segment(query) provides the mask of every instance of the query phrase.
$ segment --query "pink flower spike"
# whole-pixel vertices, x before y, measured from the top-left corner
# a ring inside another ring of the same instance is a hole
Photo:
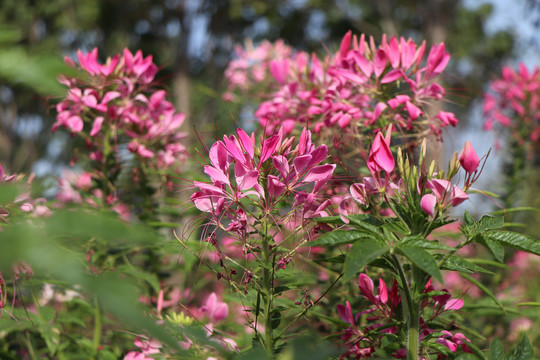
[[[480,163],[480,160],[474,149],[469,141],[466,141],[463,149],[460,154],[459,159],[461,165],[466,172],[470,174],[477,170]]]
[[[422,198],[420,202],[420,206],[424,212],[430,216],[433,216],[435,213],[435,207],[437,202],[437,198],[432,194],[427,194],[422,197]]]

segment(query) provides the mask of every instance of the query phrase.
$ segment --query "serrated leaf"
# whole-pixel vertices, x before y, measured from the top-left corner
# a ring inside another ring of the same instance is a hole
[[[417,247],[425,249],[438,250],[452,250],[453,248],[435,241],[431,240],[427,240],[421,237],[407,236],[401,240],[400,244],[403,246],[410,246]]]
[[[460,271],[459,272],[471,273],[480,272],[488,274],[493,274],[492,272],[477,265],[472,263],[465,259],[458,256],[454,255],[445,260],[444,265],[443,263],[440,270]],[[443,258],[440,255],[435,258]]]
[[[382,255],[386,254],[389,250],[385,245],[378,241],[374,241],[369,238],[362,238],[353,244],[346,258],[344,268],[344,280],[348,281],[365,266]]]
[[[426,344],[429,348],[436,351],[437,353],[442,354],[446,356],[450,356],[452,355],[452,351],[447,347],[443,345],[438,343],[433,343],[431,342]]]
[[[500,216],[498,217],[494,217],[485,215],[478,221],[477,225],[477,229],[478,233],[481,233],[488,230],[492,230],[500,228],[504,226],[504,217]]]
[[[410,230],[407,227],[400,219],[396,218],[391,218],[387,219],[383,226],[385,228],[395,233],[403,234],[406,235],[410,234]]]
[[[495,240],[488,236],[483,236],[479,234],[475,237],[475,241],[480,243],[489,249],[490,251],[493,255],[496,260],[502,263],[504,262],[504,247],[498,242],[500,241]]]
[[[345,255],[340,255],[336,256],[327,258],[317,259],[313,260],[317,263],[344,263],[345,259]]]
[[[383,224],[376,219],[372,217],[362,216],[366,214],[360,214],[356,215],[347,216],[348,220],[349,218],[350,224],[349,225],[353,226],[357,229],[366,232],[377,235],[381,234],[379,227]]]
[[[328,217],[320,217],[309,219],[311,220],[319,223],[336,224],[344,224],[344,223],[340,216],[330,216]]]
[[[467,226],[470,226],[475,224],[475,220],[474,219],[466,210],[464,214],[464,219]]]
[[[395,249],[412,262],[416,266],[420,269],[429,274],[436,279],[443,283],[443,280],[436,261],[434,257],[429,253],[421,248],[417,247],[407,246],[401,246]]]
[[[522,339],[522,340],[516,347],[511,354],[504,357],[505,360],[529,360],[533,359],[534,353],[529,340],[528,336],[525,334]]]
[[[485,239],[489,238],[495,241],[497,241],[503,245],[514,248],[537,255],[540,255],[540,242],[526,235],[509,231],[493,231],[483,234],[483,236]]]
[[[333,246],[353,243],[363,238],[368,238],[373,239],[373,236],[360,231],[350,230],[335,230],[324,234],[318,238],[306,244],[305,246]]]
[[[460,277],[461,276],[478,287],[479,288],[489,297],[494,300],[500,309],[504,311],[504,308],[502,304],[490,290],[485,286],[477,280],[468,275],[464,273],[460,273]]]
[[[491,342],[490,347],[490,360],[503,360],[503,358],[504,354],[502,345],[499,339],[497,338],[496,338]]]
[[[460,353],[456,358],[456,360],[477,360],[479,359],[476,355],[469,353]]]

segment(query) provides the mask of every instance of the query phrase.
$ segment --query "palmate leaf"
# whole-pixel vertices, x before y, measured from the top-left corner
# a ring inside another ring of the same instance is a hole
[[[514,248],[537,255],[540,255],[540,242],[526,235],[514,232],[508,231],[491,231],[483,234],[484,239],[489,239],[493,241],[498,241],[502,245]]]
[[[368,238],[361,238],[354,243],[346,257],[344,268],[344,280],[347,281],[357,274],[365,266],[388,252],[389,248],[381,242]]]
[[[435,260],[434,256],[429,253],[423,249],[419,247],[409,246],[400,246],[396,248],[396,252],[397,252],[404,256],[408,259],[416,266],[420,269],[429,274],[433,277],[438,280],[442,283],[443,281],[442,276],[440,272],[436,261]]]

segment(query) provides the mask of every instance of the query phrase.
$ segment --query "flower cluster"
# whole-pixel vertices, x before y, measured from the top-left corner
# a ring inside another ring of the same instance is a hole
[[[399,169],[402,177],[397,182],[392,182],[392,178],[396,176],[393,172],[395,168],[395,159],[390,149],[391,131],[391,126],[385,136],[378,132],[370,150],[367,161],[367,165],[372,177],[364,177],[361,183],[353,183],[350,188],[350,195],[344,197],[340,209],[341,216],[345,216],[354,210],[360,210],[351,206],[349,200],[352,199],[363,208],[367,209],[374,204],[378,204],[385,195],[393,197],[399,194],[399,201],[407,199],[403,197],[403,188],[408,186],[419,195],[419,206],[427,215],[434,216],[447,208],[457,206],[469,198],[467,191],[478,178],[482,170],[481,162],[470,142],[467,141],[459,157],[459,164],[456,154],[450,164],[450,168],[444,179],[444,173],[435,173],[433,163],[428,173],[423,173],[414,168],[405,165],[400,157]],[[457,173],[459,166],[465,170],[464,188],[452,184],[451,180]],[[425,157],[425,142],[421,150]],[[382,175],[384,170],[384,179]]]
[[[33,179],[33,175],[27,179],[25,186],[24,191],[14,198],[13,202],[9,203],[0,204],[0,232],[2,229],[2,223],[9,223],[8,217],[10,216],[10,211],[14,210],[38,217],[45,217],[51,215],[51,211],[46,204],[47,200],[42,197],[35,199],[31,197],[30,189]],[[24,179],[24,175],[16,175],[18,174],[7,175],[0,163],[0,185],[5,184],[14,184],[21,183]]]
[[[265,214],[270,214],[281,201],[292,199],[292,213],[299,214],[304,218],[321,215],[329,202],[318,203],[318,194],[331,177],[335,168],[334,164],[321,164],[326,158],[329,152],[325,144],[317,147],[311,142],[311,131],[303,129],[297,146],[293,148],[294,137],[284,138],[282,132],[261,140],[259,144],[256,143],[254,134],[248,135],[243,129],[237,129],[237,136],[224,136],[223,141],[217,141],[209,150],[210,164],[205,166],[204,171],[211,179],[210,183],[195,181],[194,185],[200,189],[192,195],[191,199],[199,210],[212,214],[215,221],[221,224],[224,216],[232,221],[226,227],[228,231],[232,230],[244,234],[248,223],[247,214],[251,214],[254,209],[253,204]]]
[[[350,302],[346,301],[346,305],[337,305],[337,312],[341,319],[350,325],[343,333],[342,338],[347,343],[347,349],[341,358],[347,359],[352,357],[358,359],[370,357],[381,344],[382,339],[389,334],[397,335],[399,331],[396,316],[396,310],[402,301],[396,279],[389,290],[384,280],[380,277],[376,295],[373,280],[363,273],[359,275],[358,285],[364,299],[368,300],[372,305],[364,311],[354,314]],[[452,352],[456,352],[460,344],[464,352],[471,352],[467,345],[470,341],[461,333],[453,334],[446,330],[438,331],[430,328],[440,316],[448,311],[461,309],[463,305],[463,300],[452,298],[446,289],[436,291],[429,280],[424,290],[425,298],[420,305],[420,314],[425,314],[420,319],[420,341],[424,341],[425,349],[421,352],[428,352],[427,342],[437,343],[445,346]],[[396,358],[406,358],[406,348],[398,349],[393,355]],[[368,324],[363,324],[363,317]]]
[[[235,49],[236,58],[229,63],[225,71],[224,76],[228,84],[227,91],[223,96],[224,100],[232,101],[236,99],[235,92],[239,92],[245,95],[248,91],[252,91],[257,85],[265,82],[273,69],[275,69],[275,61],[289,57],[294,54],[292,48],[286,45],[283,40],[280,39],[273,43],[266,41],[255,47],[250,43],[246,44],[245,48],[238,45]],[[265,90],[260,92],[264,94]]]
[[[269,71],[274,80],[275,91],[261,104],[254,115],[269,134],[282,127],[289,133],[298,125],[311,128],[318,133],[329,133],[342,138],[344,132],[352,135],[392,125],[402,133],[424,136],[430,131],[440,137],[442,128],[456,125],[458,121],[452,113],[440,111],[430,119],[425,104],[444,99],[445,91],[437,81],[438,76],[448,64],[449,56],[443,43],[431,47],[425,62],[426,42],[418,46],[410,39],[392,37],[389,41],[384,35],[380,46],[376,46],[372,37],[367,42],[363,34],[359,39],[348,32],[343,39],[339,51],[320,60],[315,54],[310,55],[300,52],[292,56],[286,51],[281,59],[266,57],[261,68]],[[232,63],[228,71],[235,69]]]
[[[175,107],[166,99],[166,91],[155,89],[152,85],[158,67],[152,62],[152,56],[143,57],[140,50],[133,54],[127,49],[110,59],[104,64],[98,63],[98,49],[94,49],[86,55],[79,50],[77,54],[79,64],[78,68],[72,59],[66,58],[66,63],[77,68],[82,74],[74,78],[61,77],[60,82],[69,87],[67,97],[57,105],[57,120],[53,126],[53,131],[60,127],[66,128],[73,134],[79,134],[85,139],[91,151],[90,159],[100,162],[106,162],[111,148],[118,152],[118,145],[126,141],[128,150],[151,167],[161,169],[166,169],[185,157],[185,149],[181,142],[184,135],[179,129],[185,118],[184,114],[177,113]]]
[[[508,66],[504,67],[502,71],[502,77],[491,82],[491,92],[485,94],[483,108],[486,119],[484,125],[484,129],[488,130],[495,129],[499,130],[508,129],[510,134],[519,146],[524,146],[528,153],[531,154],[538,149],[540,134],[540,72],[536,66],[530,73],[524,64],[520,62],[518,72]]]
[[[85,204],[93,208],[98,208],[106,205],[119,215],[124,221],[130,221],[131,217],[129,206],[119,200],[115,194],[111,193],[104,197],[103,191],[96,186],[95,175],[89,172],[78,173],[70,171],[64,171],[63,176],[58,178],[58,191],[55,197],[57,201],[56,206],[60,208],[69,204],[76,205]]]

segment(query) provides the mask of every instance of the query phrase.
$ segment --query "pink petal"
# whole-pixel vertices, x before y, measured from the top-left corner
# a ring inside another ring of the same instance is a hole
[[[325,164],[327,165],[323,165],[317,166],[309,170],[305,177],[304,176],[303,182],[307,182],[322,181],[329,178],[333,173],[336,166],[335,164]]]
[[[92,137],[96,135],[101,130],[102,124],[104,120],[104,117],[100,116],[95,118],[90,134]]]
[[[436,203],[437,203],[437,199],[435,195],[431,194],[427,194],[422,197],[422,198],[420,202],[420,206],[424,212],[430,216],[434,216]]]
[[[464,304],[464,300],[462,299],[451,299],[445,304],[444,309],[447,310],[458,310],[462,308]]]

